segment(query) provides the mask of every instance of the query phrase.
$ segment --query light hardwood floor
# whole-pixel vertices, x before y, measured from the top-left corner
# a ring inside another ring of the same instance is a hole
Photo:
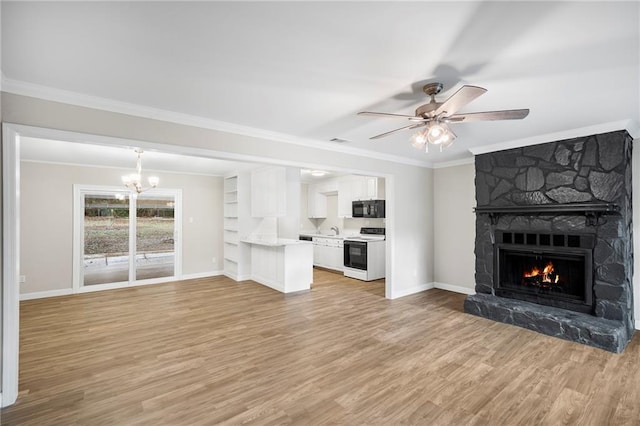
[[[365,283],[317,269],[312,292],[286,296],[253,282],[237,283],[221,277],[21,302],[20,396],[17,404],[1,411],[2,425],[152,425],[251,424],[378,424],[463,425],[560,424],[605,425],[640,424],[640,339],[636,336],[621,356],[462,313],[464,296],[440,290],[432,290],[391,301],[384,299],[384,281]]]

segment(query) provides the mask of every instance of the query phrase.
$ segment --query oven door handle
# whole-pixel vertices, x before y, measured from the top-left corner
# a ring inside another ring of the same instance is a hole
[[[344,241],[344,246],[353,246],[366,247],[367,242],[354,241],[350,241],[346,240],[348,241]]]

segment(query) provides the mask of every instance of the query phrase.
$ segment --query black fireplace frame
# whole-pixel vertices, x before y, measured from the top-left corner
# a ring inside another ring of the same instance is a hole
[[[595,272],[593,266],[593,250],[595,246],[595,236],[591,234],[538,233],[527,231],[505,231],[499,230],[495,232],[493,280],[494,284],[493,289],[496,296],[511,298],[593,315],[594,311],[594,291],[593,286],[595,278]],[[582,257],[584,261],[584,299],[580,300],[558,297],[548,297],[544,295],[502,287],[500,278],[502,253],[505,250],[527,252],[532,255],[570,255]]]

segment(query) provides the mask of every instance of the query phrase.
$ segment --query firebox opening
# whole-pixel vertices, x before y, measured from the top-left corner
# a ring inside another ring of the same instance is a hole
[[[516,232],[512,233],[498,231],[495,252],[494,285],[496,295],[592,314],[593,310],[593,283],[592,259],[593,237],[588,235],[542,234]]]

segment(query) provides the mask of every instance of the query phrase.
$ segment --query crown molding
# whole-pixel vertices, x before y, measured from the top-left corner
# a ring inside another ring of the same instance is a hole
[[[611,122],[553,133],[538,135],[533,137],[498,143],[469,149],[472,154],[476,155],[533,145],[569,139],[620,130],[627,130],[634,139],[640,138],[640,126],[636,120],[629,119],[619,121]]]
[[[395,155],[382,153],[341,145],[328,145],[329,142],[308,138],[300,138],[295,136],[216,120],[207,118],[134,104],[40,85],[7,78],[2,74],[2,91],[18,95],[43,99],[45,100],[140,117],[235,134],[329,151],[426,168],[432,167],[432,163],[428,161],[413,159]]]
[[[436,163],[431,167],[434,169],[438,169],[466,165],[473,164],[475,163],[475,159],[472,155],[472,157],[455,160],[453,160],[445,162]]]

